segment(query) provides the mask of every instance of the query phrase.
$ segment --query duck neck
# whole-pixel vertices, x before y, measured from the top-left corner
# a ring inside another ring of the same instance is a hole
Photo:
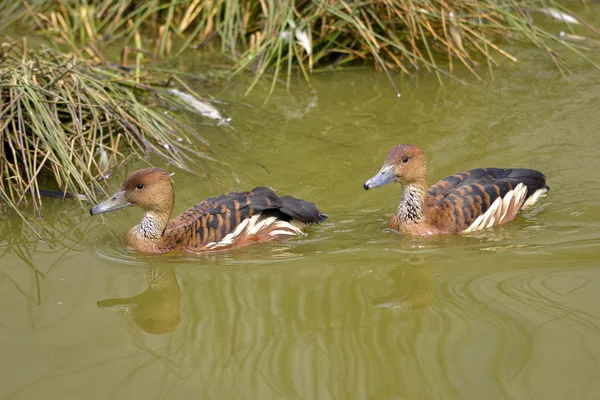
[[[413,223],[420,223],[423,219],[423,209],[426,193],[427,181],[422,182],[417,182],[402,185],[402,195],[400,203],[396,213],[397,218],[400,225],[405,225]]]
[[[153,252],[158,252],[162,251],[163,236],[173,209],[174,197],[171,192],[171,199],[162,207],[157,207],[150,210],[144,210],[140,223],[132,228],[127,235],[127,244],[138,250]]]
[[[149,210],[144,212],[140,223],[135,227],[139,235],[145,239],[156,240],[162,239],[163,234],[167,225],[170,215],[160,211]]]

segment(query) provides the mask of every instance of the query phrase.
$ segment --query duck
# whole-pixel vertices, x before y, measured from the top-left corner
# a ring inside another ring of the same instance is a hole
[[[302,228],[325,221],[328,216],[320,212],[314,203],[288,196],[278,196],[268,187],[258,187],[246,192],[233,192],[219,196],[205,199],[174,218],[170,219],[174,206],[174,190],[170,173],[160,168],[150,167],[132,172],[126,179],[118,192],[107,200],[91,208],[90,215],[96,215],[110,212],[131,206],[141,208],[143,213],[140,223],[131,228],[126,237],[126,244],[132,249],[145,253],[163,253],[171,251],[201,252],[223,250],[240,247],[253,243],[304,235]]]
[[[447,177],[428,187],[428,173],[426,156],[419,146],[408,144],[399,144],[390,149],[383,165],[377,174],[363,184],[365,190],[379,187],[396,181],[402,185],[402,194],[399,206],[389,221],[388,225],[390,229],[406,235],[424,236],[440,234],[459,234],[477,231],[509,222],[515,219],[520,210],[529,208],[548,192],[545,175],[537,170],[521,168],[480,168],[470,170]]]

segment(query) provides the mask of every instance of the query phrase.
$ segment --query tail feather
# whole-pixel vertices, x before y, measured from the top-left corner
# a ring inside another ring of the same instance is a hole
[[[314,203],[288,196],[281,196],[280,199],[283,205],[279,210],[293,219],[306,224],[315,223],[319,223],[324,221],[329,217],[325,214],[320,212]]]
[[[544,189],[549,190],[549,188],[546,184],[546,178],[544,174],[536,170],[523,168],[504,169],[488,168],[487,171],[497,180],[505,180],[511,183],[514,188],[519,183],[523,183],[527,188],[527,197],[532,196],[538,189]]]

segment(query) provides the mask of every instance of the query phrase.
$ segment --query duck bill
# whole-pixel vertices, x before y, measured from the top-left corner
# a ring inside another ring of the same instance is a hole
[[[364,189],[367,190],[371,188],[376,188],[393,182],[396,180],[393,169],[393,166],[389,165],[384,165],[376,175],[372,178],[367,181],[364,185]]]
[[[125,191],[119,191],[113,195],[110,199],[103,202],[95,206],[90,210],[90,214],[93,215],[101,214],[117,210],[126,207],[133,205],[125,199]]]

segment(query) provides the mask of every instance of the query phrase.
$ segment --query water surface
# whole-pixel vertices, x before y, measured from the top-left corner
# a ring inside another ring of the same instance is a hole
[[[139,220],[140,211],[128,209],[94,218],[72,201],[48,200],[44,215],[47,243],[40,243],[12,213],[0,223],[2,254],[0,261],[0,398],[227,399],[596,399],[600,397],[600,274],[598,263],[600,239],[600,73],[584,65],[576,65],[574,74],[564,79],[534,50],[519,50],[524,63],[497,68],[488,83],[465,86],[449,81],[440,89],[434,75],[421,74],[396,80],[404,97],[397,100],[384,74],[366,70],[316,74],[313,91],[298,83],[289,92],[278,88],[265,108],[260,106],[269,88],[266,83],[244,98],[245,86],[236,81],[212,94],[229,101],[221,110],[232,118],[231,127],[210,128],[199,124],[196,129],[212,144],[212,156],[224,163],[207,163],[210,180],[178,170],[152,158],[149,162],[175,172],[176,213],[209,196],[266,184],[278,192],[314,201],[331,219],[309,230],[307,237],[203,256],[179,255],[141,256],[124,248],[125,232]],[[388,149],[399,142],[421,145],[429,160],[430,183],[451,174],[475,167],[530,167],[546,172],[551,190],[547,198],[509,224],[469,236],[405,238],[386,230],[387,220],[399,201],[400,187],[393,185],[365,192],[361,185],[379,169]],[[131,164],[111,180],[110,190],[116,190],[128,173],[147,164]]]

